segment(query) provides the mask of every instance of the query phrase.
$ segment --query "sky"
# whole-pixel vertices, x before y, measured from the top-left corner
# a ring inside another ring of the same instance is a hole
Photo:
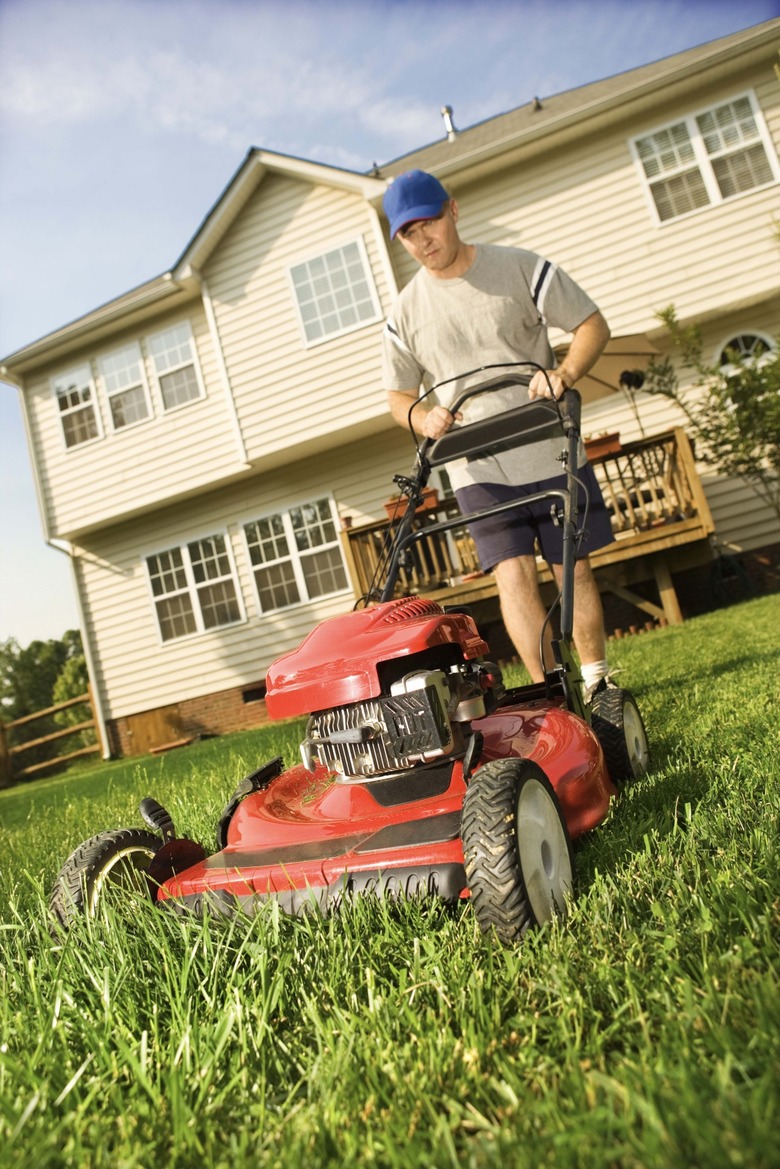
[[[450,104],[459,130],[520,105],[645,64],[780,15],[780,0],[402,0],[0,0],[0,359],[171,267],[253,146],[361,172],[444,137],[440,107]],[[68,557],[45,545],[16,389],[0,382],[0,510],[4,543],[0,581],[0,641],[58,638],[79,623]]]

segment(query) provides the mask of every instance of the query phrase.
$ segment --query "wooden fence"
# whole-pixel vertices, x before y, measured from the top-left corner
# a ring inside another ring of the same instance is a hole
[[[85,693],[68,700],[6,723],[0,722],[0,786],[6,786],[16,779],[28,777],[76,758],[99,752],[101,748],[97,733],[97,722],[91,687]],[[20,727],[26,727],[38,720],[80,704],[89,705],[91,718],[36,738],[9,745],[9,733]],[[30,749],[54,742],[83,731],[92,730],[95,736],[95,743],[63,755],[57,755],[27,767],[18,768],[13,765],[17,758]]]

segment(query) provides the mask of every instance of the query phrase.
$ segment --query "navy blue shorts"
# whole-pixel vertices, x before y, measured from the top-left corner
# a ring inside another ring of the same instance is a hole
[[[525,555],[536,555],[538,550],[549,564],[561,564],[563,559],[563,529],[552,519],[551,508],[557,502],[562,512],[561,501],[547,499],[471,523],[468,528],[476,546],[482,570],[486,572],[502,561]],[[587,464],[577,470],[577,477],[587,488],[587,510],[584,490],[579,488],[579,508],[578,527],[585,527],[585,532],[576,552],[577,560],[614,541],[608,512],[592,467]],[[566,475],[559,475],[546,480],[517,486],[494,484],[472,484],[456,490],[456,497],[461,511],[464,515],[479,511],[496,504],[523,498],[544,490],[566,487]]]

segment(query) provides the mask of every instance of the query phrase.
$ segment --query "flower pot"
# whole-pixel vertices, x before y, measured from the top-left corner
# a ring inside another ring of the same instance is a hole
[[[589,459],[596,459],[611,454],[618,453],[622,448],[619,432],[611,432],[592,438],[584,440],[584,444],[587,455]]]
[[[439,503],[438,496],[438,491],[434,488],[425,488],[422,493],[422,502],[416,509],[415,515],[427,511],[435,510]],[[392,520],[398,518],[404,513],[405,507],[405,501],[398,502],[400,497],[397,495],[384,502],[384,506],[388,519]]]

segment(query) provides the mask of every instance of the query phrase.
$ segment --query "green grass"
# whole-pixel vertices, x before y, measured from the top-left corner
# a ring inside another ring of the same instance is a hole
[[[55,873],[76,843],[102,828],[139,824],[137,800],[151,793],[172,809],[178,828],[211,846],[215,821],[240,776],[274,753],[294,760],[300,727],[283,727],[208,741],[166,756],[107,764],[0,793],[0,901],[0,1140],[4,1169],[20,1167],[369,1166],[768,1167],[778,1165],[780,1114],[780,908],[778,732],[780,596],[756,600],[670,628],[612,644],[610,655],[641,704],[651,735],[655,765],[646,780],[624,792],[607,822],[577,847],[580,895],[570,919],[529,936],[520,949],[506,950],[479,935],[469,906],[450,912],[434,904],[360,902],[329,918],[288,919],[269,906],[253,923],[190,922],[142,905],[125,906],[110,923],[84,923],[56,946],[45,929],[45,903]]]

